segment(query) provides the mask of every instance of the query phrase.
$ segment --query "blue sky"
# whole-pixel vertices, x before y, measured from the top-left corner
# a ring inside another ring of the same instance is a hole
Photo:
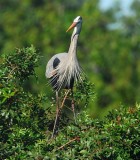
[[[122,14],[126,15],[130,14],[129,6],[130,6],[133,1],[134,0],[100,0],[100,5],[101,9],[107,9],[112,6],[113,6],[116,1],[120,1],[121,2],[121,6]]]

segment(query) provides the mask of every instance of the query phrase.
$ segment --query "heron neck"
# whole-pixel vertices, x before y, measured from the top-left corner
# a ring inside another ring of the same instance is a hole
[[[77,47],[77,43],[79,35],[77,33],[75,36],[75,33],[73,33],[71,39],[71,41],[68,53],[70,55],[68,56],[75,57],[76,57]]]

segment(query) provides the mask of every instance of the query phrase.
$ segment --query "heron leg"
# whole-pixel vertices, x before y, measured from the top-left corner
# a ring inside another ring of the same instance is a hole
[[[73,94],[73,90],[71,88],[72,98],[71,105],[73,113],[75,123],[77,123],[76,120],[75,108],[75,104]]]
[[[56,91],[56,115],[53,129],[52,137],[53,139],[55,135],[58,130],[58,125],[59,111],[59,100],[58,91]]]

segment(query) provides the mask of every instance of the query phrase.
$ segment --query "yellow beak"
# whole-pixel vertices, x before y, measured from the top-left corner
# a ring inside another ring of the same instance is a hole
[[[67,32],[76,26],[77,23],[75,22],[73,22],[69,28],[68,28],[66,32]]]

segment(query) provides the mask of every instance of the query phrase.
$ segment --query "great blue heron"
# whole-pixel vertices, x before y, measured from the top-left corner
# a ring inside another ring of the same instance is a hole
[[[69,53],[60,53],[53,56],[48,62],[46,68],[46,77],[49,78],[50,82],[51,83],[53,88],[56,92],[56,101],[57,107],[56,112],[56,116],[53,132],[52,138],[54,136],[55,132],[55,126],[57,122],[59,109],[59,103],[58,94],[59,90],[63,88],[67,89],[71,89],[72,92],[74,81],[81,81],[81,75],[82,71],[77,59],[77,54],[76,56],[77,48],[77,43],[79,35],[81,31],[82,23],[82,18],[81,16],[77,16],[74,20],[73,22],[66,32],[67,32],[73,28],[74,28],[73,35],[72,33],[70,46],[68,52]],[[73,112],[74,110],[74,104],[73,106]],[[72,103],[73,105],[73,100]]]

